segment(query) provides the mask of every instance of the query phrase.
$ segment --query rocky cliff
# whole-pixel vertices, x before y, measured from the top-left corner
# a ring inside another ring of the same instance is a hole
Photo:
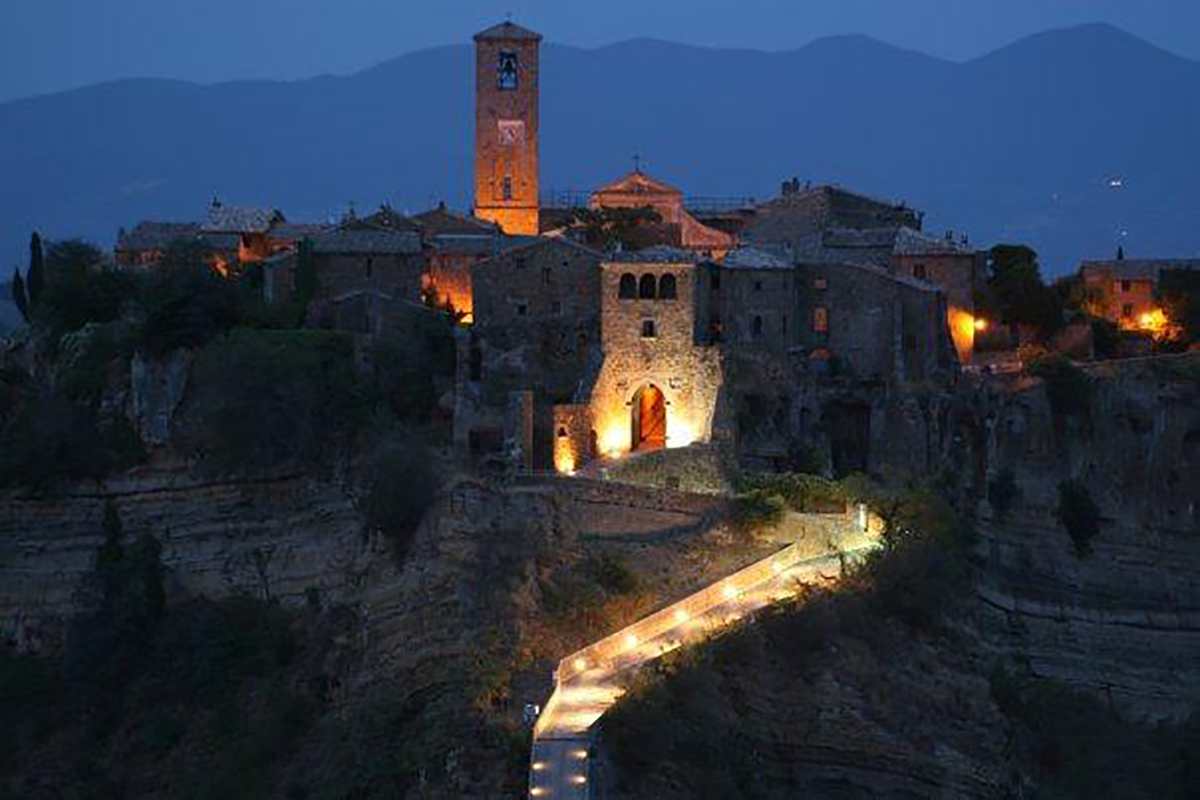
[[[19,491],[0,494],[0,624],[3,635],[23,649],[37,650],[59,641],[64,621],[78,611],[75,596],[81,577],[93,567],[96,552],[103,540],[101,526],[106,500],[114,503],[128,538],[150,533],[161,540],[169,585],[181,592],[219,597],[242,592],[295,605],[313,592],[331,602],[351,600],[359,595],[369,552],[363,521],[349,496],[338,486],[301,475],[279,475],[250,479],[202,480],[180,468],[149,467],[100,484],[78,485],[52,497],[35,497]]]

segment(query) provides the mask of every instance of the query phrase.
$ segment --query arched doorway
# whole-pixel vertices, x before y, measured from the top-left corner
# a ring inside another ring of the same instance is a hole
[[[662,391],[652,384],[647,384],[635,394],[632,404],[632,448],[637,451],[664,449],[666,440],[666,403]]]

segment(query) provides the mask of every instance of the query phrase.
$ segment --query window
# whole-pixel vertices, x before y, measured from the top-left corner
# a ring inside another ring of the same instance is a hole
[[[552,304],[552,313],[557,315],[562,313],[562,303],[559,301],[554,301]]]
[[[753,285],[754,291],[759,292],[763,290],[763,281],[755,281]]]
[[[527,304],[523,303],[519,303],[516,307],[516,312],[517,316],[527,316]]]
[[[513,195],[512,178],[509,176],[504,176],[502,184],[502,200],[513,200]]]
[[[677,293],[677,288],[676,277],[672,274],[667,274],[662,276],[659,282],[659,286],[658,295],[659,299],[672,300],[676,299]]]
[[[368,279],[372,276],[373,266],[373,257],[367,257],[365,261],[365,274]]]
[[[497,68],[498,74],[498,88],[502,90],[516,90],[518,86],[518,57],[515,52],[501,51],[499,55]]]
[[[620,277],[619,290],[618,295],[620,299],[633,299],[637,297],[637,279],[633,274],[625,273]]]
[[[712,272],[712,276],[711,287],[712,291],[719,291],[721,286],[721,280],[719,271],[715,270]]]
[[[764,324],[761,316],[755,316],[752,321],[751,332],[752,339],[757,340],[762,338]]]
[[[638,286],[638,295],[640,299],[654,299],[656,296],[656,280],[654,275],[650,274],[645,274],[641,276]]]
[[[813,288],[817,290],[825,290],[828,288],[827,279],[824,277],[818,277],[813,280]]]
[[[905,334],[903,337],[903,346],[905,350],[910,352],[916,350],[916,337],[912,334]]]
[[[474,382],[480,382],[482,374],[482,350],[478,343],[472,343],[469,352],[469,372],[470,380]]]
[[[922,280],[927,279],[927,270],[925,264],[915,264],[913,267],[913,277]]]
[[[656,337],[656,333],[655,322],[652,320],[643,320],[641,335],[643,339],[651,339]]]
[[[1133,305],[1128,303],[1123,305],[1122,310],[1122,316],[1126,318],[1131,318],[1133,315]]]
[[[551,269],[547,267],[548,268],[543,268],[542,274],[543,280],[543,284],[549,285],[551,281]]]
[[[816,307],[813,312],[813,331],[819,333],[827,333],[829,328],[829,316],[827,307]]]
[[[565,427],[559,427],[557,434],[557,438],[567,438],[568,434]]]
[[[782,316],[781,331],[786,338],[788,331],[788,318],[786,314]]]
[[[1131,281],[1127,280],[1122,280],[1120,283],[1120,289],[1122,293],[1129,293],[1131,290]]]

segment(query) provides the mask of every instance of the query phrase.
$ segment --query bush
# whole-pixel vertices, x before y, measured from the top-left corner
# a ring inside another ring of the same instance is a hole
[[[368,487],[365,502],[367,522],[372,529],[380,531],[390,543],[398,560],[402,560],[409,550],[413,537],[420,522],[437,497],[439,483],[428,447],[419,438],[397,431],[384,433],[370,461]]]
[[[798,473],[744,475],[738,482],[740,490],[744,492],[765,492],[782,498],[789,509],[803,513],[818,513],[844,510],[847,502],[847,492],[845,487],[837,481],[832,481],[818,475]]]
[[[587,565],[587,570],[595,582],[608,593],[615,594],[630,594],[637,590],[639,583],[637,576],[626,564],[623,560],[610,554],[604,554],[590,560]]]
[[[144,317],[139,340],[140,347],[151,355],[162,355],[179,348],[197,348],[238,324],[242,317],[242,302],[237,283],[216,273],[201,254],[191,249],[176,249],[167,254],[162,264],[142,277],[139,295]]]
[[[1059,502],[1056,512],[1057,517],[1071,538],[1077,552],[1081,556],[1089,552],[1091,542],[1099,532],[1101,517],[1100,510],[1093,500],[1086,486],[1079,481],[1069,480],[1058,484]]]
[[[101,251],[76,239],[56,244],[47,251],[45,262],[46,283],[31,314],[38,323],[52,332],[55,339],[65,333],[77,330],[90,323],[109,323],[119,318],[124,305],[134,296],[134,282],[128,273],[114,269],[104,264]]]
[[[38,492],[48,492],[63,481],[102,477],[144,461],[145,453],[135,432],[123,416],[103,417],[93,408],[75,403],[58,393],[48,389],[27,386],[0,429],[0,486],[22,486]]]
[[[786,512],[786,504],[783,498],[764,490],[755,490],[740,495],[734,499],[730,514],[730,522],[737,533],[744,536],[752,536],[764,529],[773,527],[782,522]]]
[[[995,513],[997,519],[1002,521],[1007,518],[1009,512],[1021,495],[1020,489],[1016,482],[1014,472],[1009,468],[1003,468],[988,484],[988,499]]]
[[[367,416],[353,362],[353,343],[350,335],[320,331],[275,331],[238,329],[209,343],[197,356],[191,377],[195,389],[185,413],[183,442],[196,450],[208,468],[224,471],[267,468],[285,463],[327,464],[337,445],[359,429]]]

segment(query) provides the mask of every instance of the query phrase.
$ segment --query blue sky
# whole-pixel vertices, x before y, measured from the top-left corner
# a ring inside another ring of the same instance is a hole
[[[0,36],[0,100],[48,92],[121,77],[167,77],[209,82],[241,78],[298,78],[323,73],[352,72],[407,51],[468,40],[471,33],[511,12],[515,20],[542,31],[550,41],[588,47],[643,36],[695,44],[775,50],[794,48],[828,34],[859,33],[956,61],[971,58],[1033,32],[1090,22],[1108,22],[1181,55],[1200,59],[1200,1],[1184,0],[427,0],[421,4],[407,0],[7,0]]]

